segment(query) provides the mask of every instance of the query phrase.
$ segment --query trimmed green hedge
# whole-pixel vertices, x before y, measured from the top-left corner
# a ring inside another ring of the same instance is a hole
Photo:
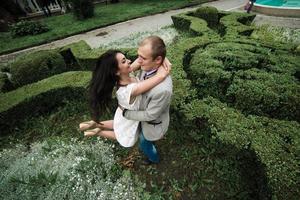
[[[248,25],[252,22],[256,15],[243,13],[227,12],[223,11],[219,12],[213,7],[200,7],[199,9],[185,13],[172,16],[172,18],[174,25],[178,30],[187,31],[191,32],[192,34],[196,36],[217,37],[220,35],[221,37],[233,39],[245,36],[249,36],[254,31],[254,27]]]
[[[202,47],[196,50],[190,62],[186,63],[186,70],[195,87],[197,88],[199,97],[213,96],[248,114],[253,114],[267,116],[280,119],[296,120],[300,121],[300,88],[298,82],[297,72],[300,68],[300,59],[296,56],[292,55],[292,50],[288,51],[278,50],[274,51],[262,45],[253,42],[248,44],[244,43],[226,42],[218,42],[214,40]]]
[[[87,70],[91,71],[95,66],[98,59],[106,50],[107,49],[96,48],[98,49],[91,49],[88,44],[84,41],[79,41],[79,42],[68,45],[60,49],[61,54],[64,55],[65,59],[69,61],[67,62],[75,63],[79,64],[81,70]],[[71,59],[75,59],[75,61],[73,60]],[[65,55],[70,55],[68,56]]]
[[[300,87],[297,82],[293,80],[291,76],[284,74],[280,74],[268,72],[262,72],[256,69],[252,69],[245,71],[238,71],[233,79],[232,84],[228,88],[227,93],[226,91],[227,102],[231,105],[247,114],[254,114],[262,116],[267,116],[273,118],[283,119],[288,120],[293,120],[300,121]]]
[[[84,40],[62,47],[59,51],[64,56],[66,63],[74,63],[75,65],[79,65],[80,69],[83,70],[91,70],[95,64],[95,58],[94,60],[92,54],[92,50],[90,47]]]
[[[12,63],[11,68],[9,69],[12,75],[12,83],[14,88],[18,88],[18,87],[38,81],[60,73],[68,71],[81,70],[87,70],[91,71],[95,65],[98,58],[104,53],[105,49],[91,49],[88,44],[84,41],[80,41],[57,49],[51,50],[44,50],[31,53],[19,57],[16,61]]]
[[[64,99],[68,99],[79,98],[85,97],[85,89],[91,77],[91,72],[82,72],[67,72],[62,74],[56,75],[38,82],[21,87],[13,91],[8,92],[0,95],[0,127],[3,132],[8,128],[12,128],[17,125],[18,121],[26,117],[31,116],[38,115],[51,110],[59,105],[63,103]]]
[[[295,199],[300,193],[298,189],[300,184],[299,173],[299,160],[297,159],[300,149],[300,137],[299,133],[300,127],[299,123],[295,122],[283,121],[262,117],[258,117],[252,116],[246,117],[242,114],[234,109],[230,108],[226,105],[211,97],[201,100],[195,100],[185,106],[185,110],[184,110],[187,121],[200,121],[207,124],[205,125],[201,124],[198,128],[205,127],[209,127],[210,134],[225,143],[233,145],[242,150],[254,151],[260,162],[262,162],[265,168],[249,170],[264,170],[268,179],[268,183],[272,190],[274,199]],[[260,191],[263,193],[267,191]],[[263,196],[266,194],[260,194]]]
[[[292,51],[293,47],[283,44],[272,44],[259,42],[241,37],[237,38],[225,37],[220,40],[212,39],[204,36],[185,39],[170,47],[169,57],[173,64],[172,72],[174,91],[172,107],[179,117],[182,113],[182,125],[190,129],[188,133],[193,138],[202,138],[194,134],[208,134],[224,143],[235,146],[242,152],[253,152],[255,158],[251,159],[259,162],[255,168],[249,170],[257,170],[261,172],[251,172],[259,177],[253,177],[256,181],[260,197],[271,197],[277,199],[295,198],[299,197],[299,173],[297,157],[299,153],[299,123],[284,121],[262,117],[246,116],[232,108],[211,97],[203,100],[197,100],[196,92],[210,95],[214,94],[217,98],[227,100],[226,92],[228,88],[236,78],[245,76],[252,80],[252,73],[257,72],[258,79],[273,83],[280,79],[276,84],[288,86],[291,90],[297,85],[295,81],[296,74],[299,70],[298,58],[293,55]],[[194,21],[188,21],[186,17],[175,19],[178,15],[173,20],[179,26],[181,21],[185,30],[189,30],[189,25]],[[249,18],[237,18],[246,24],[251,15]],[[298,91],[288,93],[297,97]],[[263,185],[265,179],[268,186]],[[239,34],[236,29],[234,34]],[[269,186],[272,191],[267,191]],[[194,87],[191,87],[190,79]],[[205,92],[205,88],[210,92]],[[270,54],[274,55],[263,57]],[[285,62],[278,62],[280,60]]]
[[[200,7],[194,12],[192,12],[192,16],[194,16],[205,20],[210,28],[216,27],[219,23],[219,19],[218,10],[216,8],[212,7]]]
[[[254,27],[248,25],[252,22],[256,15],[254,14],[250,14],[235,12],[230,12],[229,14],[225,16],[220,19],[220,24],[222,24],[225,28],[226,26],[226,33],[224,37],[227,38],[235,39],[240,37],[243,36],[250,36],[253,31],[254,31]]]
[[[195,36],[200,36],[204,35],[208,37],[212,37],[217,38],[219,37],[217,33],[209,28],[206,21],[202,19],[192,16],[192,12],[190,12],[186,14],[180,14],[172,16],[171,17],[173,21],[175,28],[182,31],[187,31],[194,35]]]
[[[66,63],[70,63],[76,66],[80,65],[79,66],[80,70],[85,70],[92,71],[95,66],[98,59],[107,49],[97,48],[99,49],[91,49],[88,44],[84,41],[79,41],[79,42],[68,45],[60,49],[60,53],[64,56]],[[132,59],[132,60],[136,58],[137,53],[136,49],[130,49],[126,48],[128,49],[120,49],[128,58]]]
[[[13,89],[13,86],[10,80],[9,79],[7,74],[3,72],[0,72],[0,93],[2,92],[6,92]]]
[[[35,52],[19,57],[12,65],[10,69],[12,76],[12,81],[14,88],[18,88],[18,87],[38,81],[51,76],[57,74],[68,71],[81,70],[85,70],[92,71],[98,59],[107,49],[91,49],[88,44],[84,41],[80,41],[54,50],[47,50]],[[136,58],[136,49],[120,49],[132,60]],[[8,85],[7,81],[3,75],[0,81],[1,86],[3,91],[7,91]]]
[[[11,65],[10,71],[12,75],[12,82],[15,88],[38,81],[53,75],[64,72],[68,70],[65,64],[63,57],[55,50],[43,50],[45,51],[40,51],[27,54],[20,57]]]

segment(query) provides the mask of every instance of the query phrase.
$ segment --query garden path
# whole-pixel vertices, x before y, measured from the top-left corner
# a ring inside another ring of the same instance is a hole
[[[18,55],[27,52],[47,49],[51,49],[64,46],[81,40],[85,40],[92,48],[96,48],[109,43],[139,32],[145,32],[158,30],[162,27],[167,26],[172,24],[171,16],[179,13],[192,10],[197,9],[198,5],[197,7],[193,7],[169,11],[164,13],[143,17],[123,22],[113,25],[97,29],[84,33],[76,35],[59,40],[49,43],[38,46],[33,47],[8,54],[0,56],[0,62],[6,62],[9,60],[14,59]],[[273,24],[279,26],[284,26],[292,28],[300,28],[300,18],[297,19],[293,18],[285,18],[273,17],[261,15],[257,15],[254,22],[258,24]],[[203,4],[215,7],[218,9],[223,10],[229,11],[230,10],[241,11],[247,0],[220,0],[216,1]]]

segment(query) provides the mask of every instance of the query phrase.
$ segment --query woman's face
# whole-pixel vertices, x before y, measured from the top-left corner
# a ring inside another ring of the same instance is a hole
[[[124,56],[125,55],[121,53],[117,53],[116,58],[118,62],[118,70],[117,75],[126,74],[130,74],[128,73],[132,72],[132,69],[130,67],[131,61]]]

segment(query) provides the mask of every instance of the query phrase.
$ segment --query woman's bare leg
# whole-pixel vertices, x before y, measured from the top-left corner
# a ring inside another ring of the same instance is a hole
[[[114,131],[103,130],[97,133],[98,136],[99,134],[99,136],[114,140],[116,140],[116,137]]]
[[[96,128],[94,129],[88,130],[84,132],[84,135],[87,137],[95,136],[99,136],[109,139],[116,140],[116,137],[114,131],[110,130],[103,130],[100,128]]]
[[[102,129],[108,129],[113,130],[113,120],[105,120],[107,121],[102,121],[95,126],[99,128]]]

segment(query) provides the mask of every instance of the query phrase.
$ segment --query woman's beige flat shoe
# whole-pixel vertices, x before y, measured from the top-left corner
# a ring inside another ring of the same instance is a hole
[[[95,128],[96,124],[96,122],[92,120],[90,121],[83,122],[79,124],[79,129],[80,131],[84,131],[88,129]]]
[[[86,131],[84,131],[84,136],[89,137],[97,135],[101,130],[100,128],[96,128]]]

